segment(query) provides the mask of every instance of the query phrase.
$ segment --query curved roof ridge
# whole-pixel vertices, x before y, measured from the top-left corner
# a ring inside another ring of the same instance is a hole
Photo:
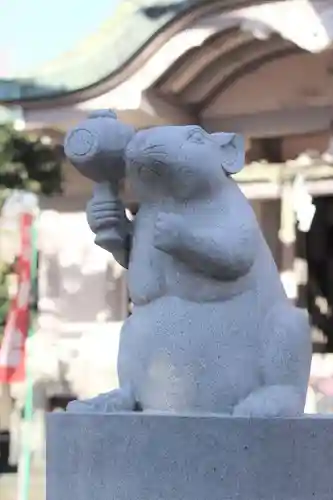
[[[95,95],[101,88],[109,90],[118,85],[140,68],[170,37],[192,25],[196,21],[208,15],[229,13],[253,5],[277,2],[277,0],[177,0],[170,2],[163,0],[125,0],[115,8],[115,14],[106,20],[97,31],[77,45],[76,48],[42,66],[37,70],[29,72],[12,82],[3,82],[2,87],[8,86],[2,94],[7,97],[0,98],[0,102],[11,103],[38,103],[49,99],[59,102],[68,102],[74,99]],[[153,7],[163,7],[163,12],[156,15],[147,14],[147,9]]]
[[[71,64],[73,60],[78,61],[83,57],[85,58],[90,54],[96,53],[104,44],[104,42],[110,42],[110,28],[114,28],[116,23],[123,22],[123,17],[134,13],[138,6],[131,0],[123,0],[116,9],[114,14],[104,21],[101,25],[99,29],[92,33],[82,40],[78,41],[74,47],[57,57],[40,66],[35,67],[27,73],[22,74],[22,77],[26,78],[33,77],[36,72],[42,77],[43,76],[63,68]]]

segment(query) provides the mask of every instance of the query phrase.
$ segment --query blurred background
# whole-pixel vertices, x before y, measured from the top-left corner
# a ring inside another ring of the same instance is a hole
[[[0,344],[0,500],[44,498],[44,425],[46,412],[63,410],[70,399],[88,397],[117,386],[116,363],[120,327],[130,312],[124,273],[108,253],[95,246],[83,212],[93,186],[76,172],[65,160],[62,145],[65,132],[95,109],[114,108],[121,120],[142,129],[156,125],[198,123],[207,130],[240,132],[246,137],[246,167],[236,178],[241,188],[251,202],[281,274],[290,301],[309,310],[312,325],[313,359],[306,413],[333,413],[333,2],[329,0],[218,0],[174,0],[97,0],[85,3],[79,0],[0,0]],[[133,216],[139,208],[135,199],[125,190],[122,197]]]

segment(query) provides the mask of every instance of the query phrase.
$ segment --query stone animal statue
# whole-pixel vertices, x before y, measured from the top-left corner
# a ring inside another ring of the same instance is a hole
[[[302,415],[304,408],[310,368],[311,351],[310,330],[307,313],[293,306],[286,297],[277,269],[250,205],[231,176],[240,170],[244,163],[244,149],[242,140],[237,134],[223,133],[209,134],[198,126],[164,126],[131,133],[122,153],[127,178],[141,205],[133,223],[126,220],[124,208],[114,189],[108,189],[104,181],[96,186],[94,195],[88,206],[88,219],[98,241],[100,229],[119,235],[104,245],[122,265],[128,267],[128,289],[134,305],[132,315],[123,323],[118,358],[119,389],[85,401],[75,401],[69,405],[68,412],[106,412],[139,410],[155,412],[214,413],[237,416],[281,417]],[[80,148],[74,140],[67,140],[65,152],[76,166],[75,151]],[[101,119],[96,140],[107,136],[108,122]],[[121,151],[114,136],[108,135],[108,150]],[[108,180],[108,170],[113,168],[111,161],[100,176]],[[95,168],[99,169],[97,157]]]

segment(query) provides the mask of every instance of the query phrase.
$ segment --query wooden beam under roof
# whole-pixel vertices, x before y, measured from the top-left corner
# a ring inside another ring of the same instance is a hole
[[[333,165],[318,161],[315,161],[306,165],[299,164],[295,161],[289,161],[291,162],[282,163],[254,162],[246,166],[241,172],[234,176],[235,180],[240,183],[263,183],[267,182],[272,183],[279,183],[279,184],[294,178],[296,175],[300,174],[304,175],[305,179],[316,181],[318,180],[333,179]]]
[[[245,195],[249,199],[277,199],[281,198],[282,188],[284,184],[291,182],[300,174],[304,176],[305,183],[308,191],[312,196],[322,196],[333,195],[333,166],[323,162],[314,163],[304,166],[293,163],[289,163],[273,164],[261,162],[255,162],[246,166],[241,172],[234,176],[234,178]]]

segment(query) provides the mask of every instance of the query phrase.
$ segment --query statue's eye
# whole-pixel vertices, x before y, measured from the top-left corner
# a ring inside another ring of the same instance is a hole
[[[205,143],[205,139],[204,134],[201,130],[196,130],[192,132],[189,137],[190,142],[193,142],[199,144],[203,144]]]

